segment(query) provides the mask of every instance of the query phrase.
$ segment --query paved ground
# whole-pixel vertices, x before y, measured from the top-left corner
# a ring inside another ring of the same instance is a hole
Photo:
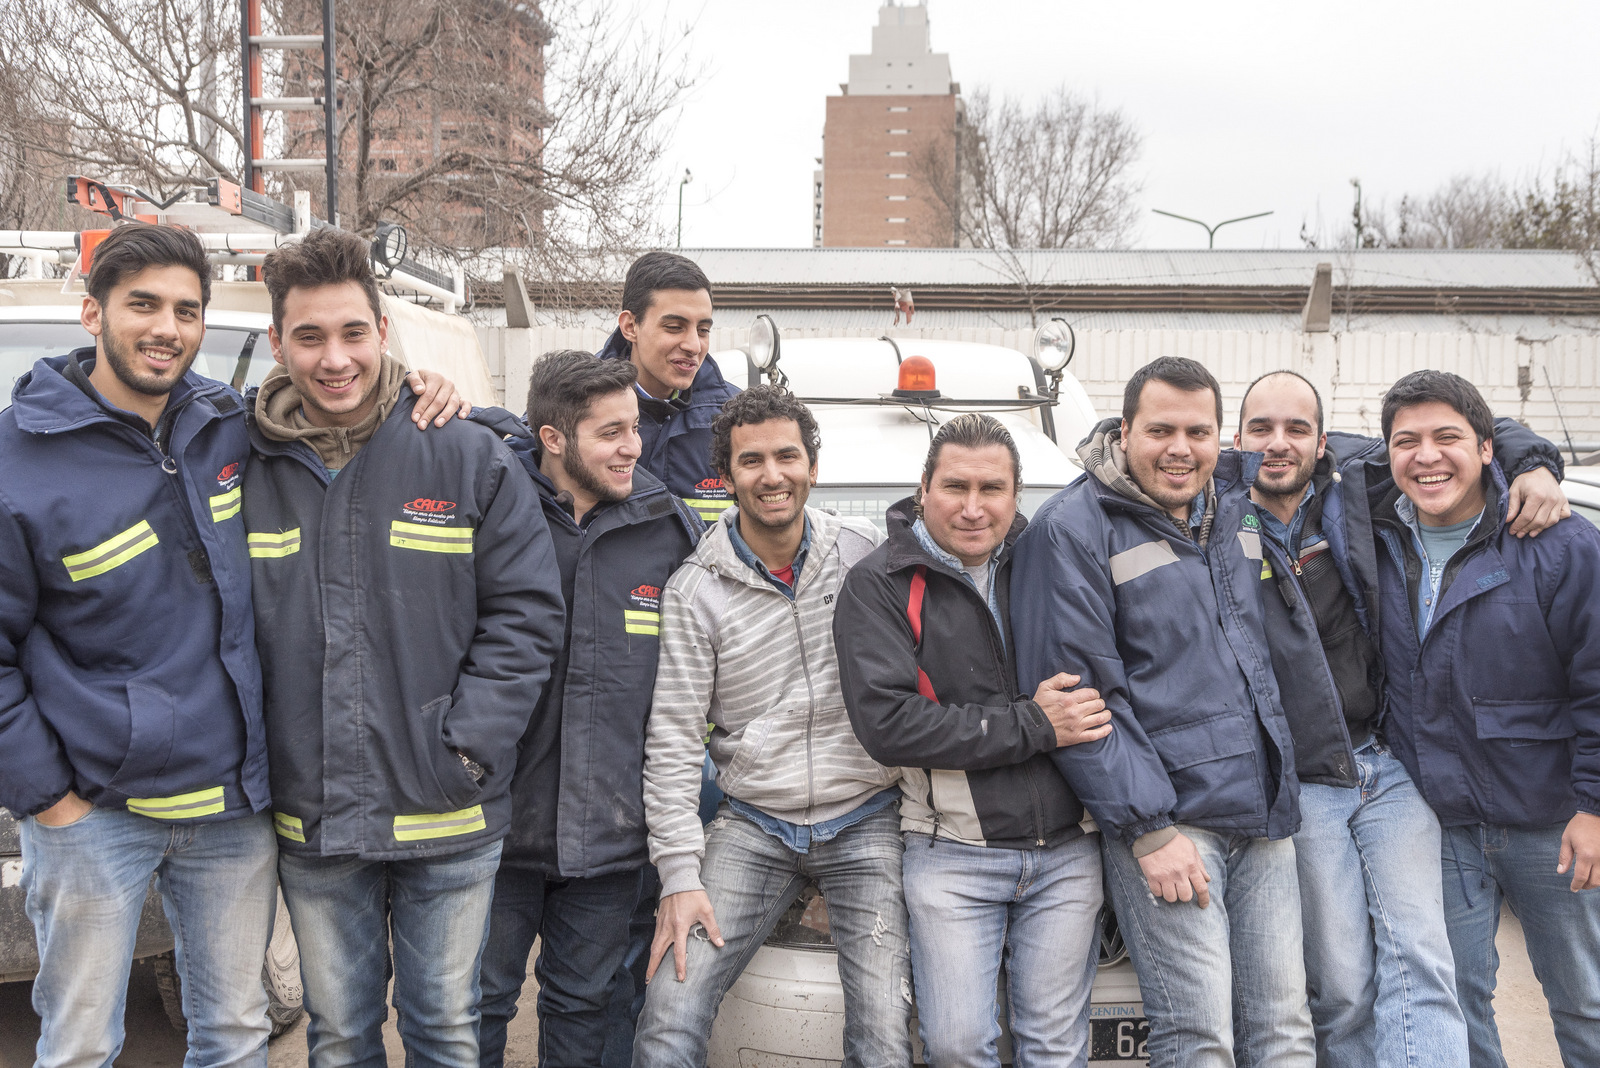
[[[1508,913],[1504,915],[1498,940],[1502,961],[1496,1005],[1506,1056],[1511,1068],[1561,1068],[1544,1000],[1527,962],[1519,923]],[[180,1068],[184,1053],[183,1038],[168,1025],[149,969],[136,967],[130,982],[127,1018],[128,1040],[116,1068]],[[25,983],[0,984],[0,1068],[26,1068],[31,1064],[38,1023],[29,1006],[30,985]],[[534,996],[531,982],[512,1030],[506,1061],[507,1068],[535,1068],[537,1058]],[[306,1053],[302,1027],[273,1041],[269,1060],[270,1068],[304,1068]],[[392,1064],[403,1064],[403,1053],[391,1025],[386,1034]]]

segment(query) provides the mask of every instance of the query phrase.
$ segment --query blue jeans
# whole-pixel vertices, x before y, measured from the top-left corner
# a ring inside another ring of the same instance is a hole
[[[125,996],[140,915],[152,874],[156,874],[167,917],[174,932],[184,1008],[190,1027],[185,1066],[266,1066],[269,1025],[261,972],[276,908],[275,843],[268,813],[218,822],[174,823],[97,807],[71,825],[50,828],[31,818],[20,821],[26,908],[36,931],[41,966],[32,991],[33,1007],[43,1021],[37,1047],[37,1068],[110,1066],[123,1045]]]
[[[706,829],[706,853],[700,874],[726,945],[716,949],[698,926],[687,940],[687,980],[677,982],[670,954],[649,985],[636,1033],[633,1064],[642,1068],[698,1068],[706,1063],[708,1037],[722,998],[809,880],[817,883],[825,896],[845,1000],[843,1068],[904,1068],[910,1061],[909,1019],[911,1007],[906,908],[902,895],[902,851],[898,812],[892,808],[874,814],[800,855],[725,806]]]
[[[1572,893],[1570,873],[1556,874],[1564,822],[1544,827],[1514,827],[1478,824],[1445,829],[1442,857],[1445,916],[1456,966],[1457,991],[1467,1025],[1472,1068],[1505,1068],[1492,1005],[1499,959],[1494,943],[1503,901],[1522,924],[1529,958],[1546,997],[1564,1064],[1585,1068],[1600,1065],[1600,887]]]
[[[535,937],[543,937],[535,969],[538,983],[539,1061],[542,1068],[592,1068],[601,1063],[608,1036],[608,1010],[613,980],[629,944],[629,921],[641,889],[640,869],[585,879],[552,880],[535,871],[503,865],[496,877],[489,938],[481,968],[482,993],[479,1062],[482,1068],[501,1068],[508,1024],[515,1015]]]
[[[1455,971],[1445,920],[1440,872],[1432,860],[1442,842],[1438,822],[1400,762],[1383,746],[1371,742],[1355,753],[1358,788],[1301,784],[1302,826],[1295,836],[1310,1004],[1317,1037],[1318,1064],[1326,1068],[1458,1068],[1467,1061],[1467,1028],[1457,1001]]]
[[[1315,1060],[1314,1036],[1307,1005],[1300,904],[1293,842],[1219,833],[1183,825],[1176,828],[1192,840],[1211,878],[1209,908],[1154,898],[1132,850],[1113,835],[1103,835],[1103,856],[1120,928],[1137,972],[1150,1029],[1150,1068],[1232,1068],[1236,1063],[1257,1068],[1313,1067]]]
[[[936,1068],[1000,1065],[995,995],[1003,957],[1007,973],[1008,1011],[1016,1068],[1086,1065],[1089,1045],[1088,1009],[1099,949],[1098,916],[1103,897],[1098,835],[1087,835],[1047,849],[984,848],[945,840],[932,844],[927,834],[908,834],[903,863],[905,895],[910,922],[911,955],[919,1025],[927,1062]]]
[[[300,950],[311,1068],[383,1067],[386,1063],[381,1030],[386,1017],[385,994],[391,973],[394,979],[393,998],[408,1065],[478,1068],[478,977],[501,846],[497,841],[449,856],[377,862],[354,856],[311,857],[281,854],[278,872]]]

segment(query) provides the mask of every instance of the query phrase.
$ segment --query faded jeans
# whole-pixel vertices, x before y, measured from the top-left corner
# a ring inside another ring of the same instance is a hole
[[[1213,832],[1181,824],[1177,829],[1192,840],[1210,876],[1210,907],[1201,910],[1193,901],[1170,903],[1154,897],[1132,850],[1113,835],[1102,835],[1104,860],[1119,925],[1138,974],[1145,1011],[1150,1024],[1150,1068],[1312,1068],[1315,1062],[1314,1035],[1307,1006],[1301,916],[1293,842]]]
[[[36,930],[41,965],[31,997],[43,1024],[36,1049],[38,1068],[85,1068],[110,1065],[122,1047],[126,990],[138,924],[152,873],[157,876],[165,911],[174,933],[184,1010],[190,1026],[185,1068],[266,1068],[269,1027],[261,971],[276,909],[275,842],[267,812],[219,822],[174,823],[98,806],[73,824],[50,828],[31,818],[20,821],[26,908]]]
[[[283,853],[279,859],[280,880],[300,949],[311,1068],[382,1067],[386,1062],[381,1030],[387,1015],[385,996],[391,973],[394,979],[393,998],[408,1066],[476,1068],[480,962],[501,848],[498,840],[448,856],[391,861],[366,860],[356,856],[304,857]]]
[[[1377,742],[1355,751],[1358,788],[1301,784],[1302,826],[1294,838],[1299,877],[1310,1005],[1317,1035],[1318,1063],[1324,1068],[1458,1068],[1467,1061],[1467,1028],[1457,1001],[1455,971],[1445,920],[1440,871],[1433,861],[1442,841],[1437,819],[1398,760]]]
[[[725,806],[706,829],[706,851],[700,875],[726,944],[715,948],[697,926],[687,941],[687,979],[678,983],[670,951],[650,983],[636,1032],[633,1063],[638,1068],[700,1068],[706,1063],[708,1038],[722,998],[809,880],[817,882],[826,900],[845,1001],[843,1068],[902,1068],[909,1064],[911,994],[906,910],[902,894],[902,847],[897,810],[891,806],[841,831],[836,837],[800,855]]]
[[[1482,824],[1445,828],[1442,857],[1445,916],[1455,961],[1458,995],[1467,1022],[1471,1068],[1505,1068],[1492,1002],[1499,959],[1494,943],[1503,902],[1522,923],[1529,960],[1546,996],[1563,1063],[1578,1068],[1600,1067],[1600,887],[1573,893],[1570,888],[1572,873],[1556,873],[1564,822],[1542,827],[1516,827]]]
[[[1098,960],[1100,907],[1103,899],[1099,836],[1092,833],[1049,848],[1017,849],[973,846],[909,833],[903,866],[919,1027],[927,1061],[934,1068],[1000,1065],[995,997],[1002,959],[1007,971],[1008,1013],[1016,1068],[1085,1066],[1089,1047],[1089,1001]]]

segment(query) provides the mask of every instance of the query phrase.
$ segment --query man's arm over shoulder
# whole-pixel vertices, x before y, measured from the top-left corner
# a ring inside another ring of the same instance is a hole
[[[918,691],[918,664],[905,602],[892,578],[869,562],[848,573],[835,608],[833,628],[846,707],[857,738],[872,758],[884,765],[970,770],[1011,765],[1055,748],[1055,730],[1039,707],[1029,699],[991,706],[972,703],[941,704]],[[987,626],[987,619],[978,619],[977,626]]]
[[[651,861],[658,867],[662,883],[661,897],[702,888],[699,872],[704,850],[704,835],[698,812],[708,715],[717,674],[717,659],[711,629],[694,606],[698,583],[718,580],[698,564],[687,563],[677,571],[662,591],[658,667],[646,732],[643,792]]]
[[[1568,671],[1569,713],[1577,734],[1573,767],[1573,783],[1579,811],[1600,815],[1600,531],[1582,519],[1570,519],[1574,532],[1565,546],[1559,562],[1551,569],[1550,580],[1554,585],[1547,600],[1546,618],[1549,632]]]
[[[517,739],[522,736],[532,710],[536,708],[564,634],[564,607],[554,549],[534,485],[506,446],[495,440],[483,470],[480,493],[489,498],[473,540],[477,611],[476,634],[463,662],[445,732],[447,744],[484,766],[487,779],[508,779],[513,771]]]
[[[1104,830],[1113,830],[1127,843],[1170,827],[1177,796],[1160,758],[1133,713],[1126,675],[1116,641],[1114,588],[1108,562],[1087,546],[1059,519],[1060,507],[1029,526],[1018,539],[1011,580],[1011,611],[1021,690],[1031,692],[1043,680],[1061,672],[1081,676],[1081,686],[1097,689],[1112,715],[1113,730],[1105,738],[1056,750],[1052,757],[1081,801]],[[1086,507],[1080,499],[1061,502],[1068,507]]]
[[[60,740],[39,709],[20,667],[20,648],[34,625],[39,593],[32,553],[20,525],[4,500],[0,498],[0,804],[20,817],[33,815],[51,807],[72,789],[74,774]]]

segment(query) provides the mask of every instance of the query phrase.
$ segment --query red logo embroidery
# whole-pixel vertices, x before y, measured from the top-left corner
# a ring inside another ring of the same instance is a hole
[[[403,506],[404,508],[418,511],[431,512],[446,512],[456,508],[456,502],[419,498]]]
[[[216,477],[217,483],[224,483],[231,479],[238,473],[239,463],[232,463],[220,471]]]
[[[642,598],[655,598],[659,597],[661,591],[660,587],[646,584],[638,586],[632,591],[632,595]]]
[[[700,490],[720,490],[725,488],[723,480],[719,478],[707,478],[698,483],[696,488]]]

